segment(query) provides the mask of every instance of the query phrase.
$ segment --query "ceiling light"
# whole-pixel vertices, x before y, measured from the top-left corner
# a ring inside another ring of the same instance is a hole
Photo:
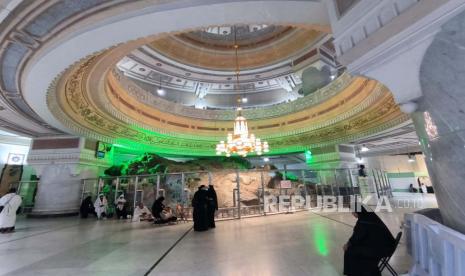
[[[249,100],[245,97],[243,98],[242,99],[242,103],[247,103],[248,101]]]
[[[264,158],[263,159],[264,162],[269,162],[270,160],[270,159],[266,157]]]
[[[164,96],[166,94],[165,90],[160,87],[160,88],[157,89],[157,94],[161,96]]]
[[[330,75],[330,79],[333,80],[336,78],[336,75]]]
[[[362,145],[361,150],[361,152],[365,152],[369,151],[369,148],[364,145]]]
[[[159,87],[157,89],[157,94],[161,96],[164,96],[166,94],[164,89],[162,87],[162,77],[160,74],[159,83]]]

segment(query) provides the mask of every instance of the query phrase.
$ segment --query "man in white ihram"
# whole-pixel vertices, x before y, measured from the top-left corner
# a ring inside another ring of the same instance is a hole
[[[108,204],[107,200],[104,194],[99,194],[99,195],[94,203],[95,212],[96,212],[98,220],[99,219],[106,219],[107,214],[107,210]]]
[[[16,194],[16,188],[11,188],[7,194],[0,198],[0,209],[2,209],[0,213],[0,233],[10,233],[14,231],[15,227],[16,217],[16,213],[22,202],[22,200],[20,196]]]

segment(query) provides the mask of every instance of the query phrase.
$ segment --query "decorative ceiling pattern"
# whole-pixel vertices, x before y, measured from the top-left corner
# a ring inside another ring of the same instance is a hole
[[[337,76],[338,66],[334,53],[326,45],[331,43],[331,35],[325,32],[316,30],[309,26],[263,25],[233,25],[205,28],[199,30],[162,35],[145,45],[140,47],[121,59],[117,64],[118,69],[126,76],[135,80],[137,85],[156,94],[157,89],[163,88],[166,92],[161,95],[165,99],[200,109],[230,109],[236,107],[238,99],[247,98],[243,105],[245,107],[261,107],[295,100],[301,97],[300,89],[302,88],[301,71],[309,67],[314,67],[318,70],[327,66],[327,79],[332,73]],[[239,83],[236,78],[236,63],[240,69]],[[236,60],[234,44],[235,40],[239,47]]]
[[[92,14],[108,8],[117,6],[128,1],[94,0],[77,1],[69,0],[37,0],[33,1],[24,1],[17,6],[14,11],[4,20],[0,34],[0,103],[3,108],[0,118],[0,127],[29,136],[55,135],[61,132],[46,123],[31,109],[21,93],[20,81],[27,62],[50,38],[59,33],[65,28],[64,22],[82,19]]]
[[[248,26],[234,26],[233,29],[238,29],[238,37],[237,44],[239,45],[238,56],[239,63],[241,70],[245,71],[268,66],[290,59],[298,54],[302,54],[304,51],[314,47],[315,43],[322,39],[326,34],[313,29],[299,28],[287,26],[270,26],[259,31],[252,32],[248,32],[249,35],[241,35],[243,29],[248,29]],[[147,45],[157,52],[169,58],[190,66],[195,67],[221,71],[234,71],[236,68],[233,34],[225,35],[214,35],[215,39],[209,33],[202,31],[194,31],[180,34],[168,35],[155,40]],[[265,32],[270,28],[271,32]]]
[[[132,45],[145,53],[162,49],[160,56],[169,57],[171,49],[162,48],[170,42],[156,44],[157,35],[152,41],[146,27],[138,36],[125,34],[115,39],[104,39],[104,43],[91,46],[76,38],[84,33],[95,34],[94,29],[120,21],[128,13],[135,14],[142,10],[155,14],[198,5],[231,3],[236,1],[201,0],[197,1],[153,0],[134,1],[126,0],[36,0],[20,2],[3,22],[0,31],[0,127],[31,136],[55,135],[70,131],[75,134],[115,143],[134,149],[181,155],[210,155],[214,153],[214,145],[231,127],[228,121],[234,114],[230,111],[205,110],[202,114],[175,103],[167,111],[149,97],[139,98],[134,94],[143,95],[143,89],[126,89],[131,83],[112,78],[116,63],[122,56],[101,67],[101,56],[88,57],[89,54],[99,52],[115,44],[145,38],[144,43]],[[354,78],[350,83],[338,89],[320,90],[331,91],[317,99],[305,97],[292,103],[277,104],[270,109],[249,110],[251,127],[270,141],[274,154],[301,151],[308,148],[358,139],[394,127],[408,118],[398,110],[386,88],[372,81]],[[281,89],[287,77],[292,77],[294,82],[298,82],[298,76],[291,75],[306,66],[315,55],[335,62],[333,57],[325,51],[333,47],[322,39],[329,30],[328,20],[315,13],[324,8],[319,2],[313,6],[301,1],[310,8],[296,20],[278,14],[260,21],[281,24],[294,23],[292,27],[248,24],[238,33],[247,63],[243,66],[250,74],[244,76],[254,85],[253,89],[260,90],[260,81],[273,88],[276,84],[268,82],[268,72],[275,77],[284,77]],[[231,60],[217,63],[214,55],[227,56],[232,27],[209,27],[201,31],[191,29],[189,33],[168,33],[169,38],[188,49],[203,49],[214,57],[210,63],[192,54],[172,61],[173,66],[180,61],[191,64],[189,70],[180,74],[187,80],[200,81],[193,74],[206,75],[205,70],[220,72],[215,77],[224,78],[224,86],[211,89],[213,93],[227,92],[228,78],[231,74]],[[66,57],[64,62],[48,62],[47,55],[66,43],[72,37],[86,50]],[[51,84],[47,99],[51,113],[42,108],[45,104],[44,89],[56,75],[56,81]],[[157,29],[157,33],[179,31],[190,27],[183,25]],[[126,50],[125,55],[140,66],[152,67]],[[254,59],[249,55],[254,52],[270,54],[271,62],[262,56]],[[236,23],[216,19],[204,25]],[[305,42],[307,48],[294,46],[289,40]],[[297,14],[301,5],[295,5],[296,1],[288,1]],[[79,59],[83,60],[57,76],[66,67]],[[56,70],[40,70],[40,63]],[[102,18],[114,18],[115,22],[102,22]],[[39,75],[43,81],[27,77]],[[257,74],[264,66],[269,68]]]
[[[149,150],[166,154],[200,156],[214,155],[215,144],[232,128],[232,122],[213,118],[205,118],[201,119],[178,113],[159,110],[156,106],[147,105],[130,95],[118,81],[111,68],[99,70],[108,63],[104,57],[112,55],[111,50],[92,57],[68,70],[50,89],[48,96],[49,108],[62,123],[78,134],[113,143],[125,147],[137,150]],[[388,90],[377,82],[361,78],[355,78],[344,88],[317,104],[295,109],[294,102],[286,104],[287,111],[276,117],[258,116],[254,119],[249,119],[249,126],[254,133],[269,141],[272,154],[298,152],[306,149],[350,141],[362,137],[390,128],[409,119],[399,109]],[[217,110],[218,115],[224,112],[223,118],[231,117],[231,112]],[[92,91],[105,91],[105,93],[92,93]]]

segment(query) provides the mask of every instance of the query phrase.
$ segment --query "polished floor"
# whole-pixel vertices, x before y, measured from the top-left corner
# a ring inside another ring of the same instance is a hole
[[[298,213],[217,222],[217,229],[199,233],[191,231],[192,223],[182,223],[170,226],[155,226],[145,223],[134,223],[111,220],[104,221],[84,220],[73,218],[49,219],[19,219],[16,233],[0,235],[0,275],[198,275],[341,275],[343,256],[342,246],[350,236],[355,220],[350,214],[298,212]],[[406,252],[404,241],[402,241],[391,263],[399,273],[406,273],[410,265],[410,259]],[[385,213],[381,215],[393,233],[399,232],[404,212],[410,212],[414,209],[397,209],[392,213]]]

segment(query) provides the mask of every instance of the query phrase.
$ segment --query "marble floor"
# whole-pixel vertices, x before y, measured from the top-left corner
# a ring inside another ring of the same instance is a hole
[[[206,232],[197,233],[191,230],[192,223],[184,223],[168,226],[156,226],[146,223],[134,223],[113,220],[97,221],[92,219],[82,220],[75,218],[35,219],[19,218],[16,233],[0,235],[0,275],[190,275],[341,275],[343,256],[342,246],[350,236],[355,220],[350,214],[299,212],[295,213],[217,222],[217,228]],[[400,273],[406,273],[410,265],[410,259],[406,252],[404,241],[402,241],[390,264]],[[380,215],[394,234],[399,231],[404,213],[414,209],[397,209],[392,213],[384,213]]]

